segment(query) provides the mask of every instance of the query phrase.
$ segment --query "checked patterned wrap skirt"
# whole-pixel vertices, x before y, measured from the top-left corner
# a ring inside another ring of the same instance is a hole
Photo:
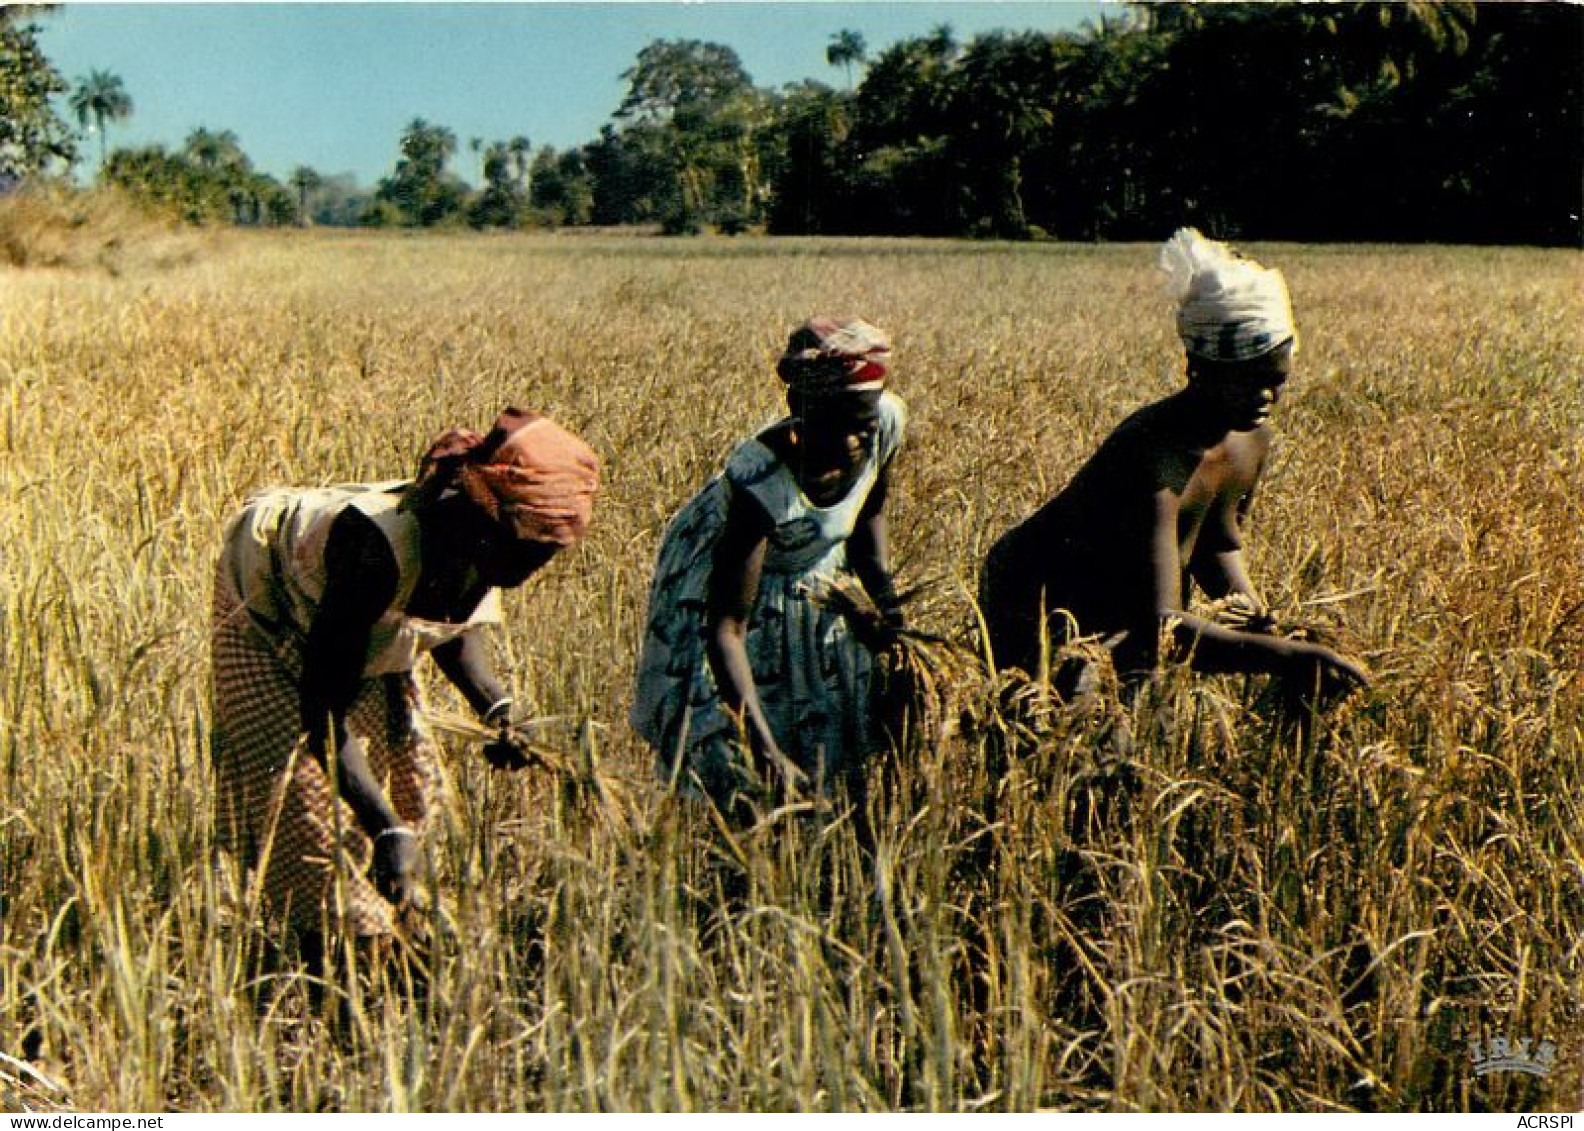
[[[211,646],[214,705],[212,743],[218,845],[235,856],[253,882],[262,884],[262,903],[268,914],[298,928],[358,936],[386,935],[394,932],[394,911],[366,878],[373,847],[319,762],[308,752],[301,729],[298,684],[301,662],[300,642],[270,635],[250,616],[223,569],[215,585]],[[435,746],[422,727],[418,712],[417,687],[408,671],[367,677],[347,717],[348,727],[363,740],[369,763],[403,821],[419,832],[439,796],[440,776]]]

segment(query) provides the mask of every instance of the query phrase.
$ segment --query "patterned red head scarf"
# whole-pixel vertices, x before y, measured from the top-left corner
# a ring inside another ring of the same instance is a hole
[[[486,437],[467,429],[451,429],[435,439],[421,461],[417,490],[457,489],[485,514],[519,539],[568,546],[582,539],[591,520],[600,471],[599,459],[584,442],[543,415],[510,407],[501,413]]]
[[[815,316],[794,331],[777,366],[777,372],[792,390],[806,395],[823,396],[837,393],[873,391],[882,389],[890,358],[891,342],[886,332],[857,317]]]

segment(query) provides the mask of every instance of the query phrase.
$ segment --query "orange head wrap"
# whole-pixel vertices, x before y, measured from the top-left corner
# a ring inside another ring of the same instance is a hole
[[[544,415],[509,407],[501,413],[487,436],[465,429],[452,429],[434,440],[423,458],[418,479],[418,489],[455,488],[491,519],[519,539],[569,546],[583,537],[591,520],[600,471],[599,459],[585,443]]]

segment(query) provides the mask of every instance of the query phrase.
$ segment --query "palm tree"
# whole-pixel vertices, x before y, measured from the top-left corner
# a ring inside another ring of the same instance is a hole
[[[69,99],[69,104],[81,128],[86,130],[91,118],[99,134],[101,146],[101,170],[106,162],[106,146],[105,125],[107,121],[122,121],[131,116],[133,104],[119,76],[106,71],[92,70],[87,77],[79,80]]]
[[[230,130],[213,131],[204,127],[199,127],[190,132],[184,143],[184,152],[195,164],[210,172],[227,172],[238,169],[248,164],[236,133]]]
[[[511,158],[515,179],[525,192],[529,189],[528,181],[530,169],[531,141],[526,135],[516,135],[507,142],[506,148]]]
[[[255,189],[251,162],[243,151],[236,133],[230,130],[214,131],[201,126],[189,133],[184,143],[184,154],[204,174],[204,178],[215,192],[223,195],[230,205],[233,219],[238,224],[246,222],[250,213],[256,210],[258,199]]]
[[[853,63],[864,64],[867,60],[867,45],[861,33],[847,28],[834,34],[826,50],[826,58],[829,65],[843,67],[846,73],[848,90],[851,91],[853,86]]]
[[[291,173],[289,182],[298,192],[298,226],[306,227],[308,223],[307,198],[309,193],[322,184],[322,178],[315,170],[307,166],[298,166]]]
[[[954,30],[949,23],[944,22],[932,28],[924,40],[929,53],[938,60],[949,62],[956,56],[958,45]]]
[[[414,169],[427,176],[437,177],[443,173],[446,165],[457,150],[457,141],[455,133],[447,127],[431,124],[421,117],[412,120],[405,129],[399,144],[402,159],[410,163]]]

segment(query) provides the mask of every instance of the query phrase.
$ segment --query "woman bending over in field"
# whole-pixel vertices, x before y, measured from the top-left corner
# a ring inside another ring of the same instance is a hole
[[[778,367],[791,413],[735,447],[721,472],[682,508],[666,530],[654,576],[631,716],[634,729],[656,750],[659,771],[687,793],[701,792],[725,812],[746,817],[753,800],[806,785],[820,789],[859,768],[877,744],[869,706],[874,661],[841,614],[819,600],[839,574],[851,572],[890,621],[901,622],[888,563],[884,514],[890,462],[904,440],[904,402],[883,387],[890,354],[889,336],[858,318],[815,317],[794,332]]]
[[[218,790],[218,841],[248,868],[262,871],[264,899],[298,934],[306,952],[318,952],[326,926],[337,934],[363,937],[393,934],[394,912],[412,897],[418,880],[420,835],[440,780],[434,748],[420,721],[413,666],[426,651],[498,738],[484,748],[491,765],[511,769],[527,764],[510,700],[492,669],[480,628],[499,621],[499,589],[518,586],[586,531],[598,483],[599,462],[584,443],[543,416],[508,408],[487,436],[456,429],[439,437],[423,456],[417,480],[266,492],[252,498],[229,525],[216,575],[212,630],[214,709],[212,752]]]
[[[997,664],[1037,672],[1045,639],[1053,650],[1078,633],[1105,638],[1120,673],[1133,674],[1155,666],[1163,639],[1170,655],[1206,672],[1255,671],[1279,674],[1305,690],[1340,691],[1366,682],[1362,666],[1317,643],[1283,638],[1248,577],[1240,532],[1273,438],[1268,419],[1292,368],[1298,340],[1283,276],[1183,228],[1162,249],[1161,264],[1178,305],[1177,323],[1187,356],[1186,387],[1124,419],[1059,494],[993,545],[981,575],[980,602]],[[1187,611],[1191,584],[1240,614],[1222,624]],[[1058,690],[1071,694],[1077,673],[1070,668],[1057,672]]]

